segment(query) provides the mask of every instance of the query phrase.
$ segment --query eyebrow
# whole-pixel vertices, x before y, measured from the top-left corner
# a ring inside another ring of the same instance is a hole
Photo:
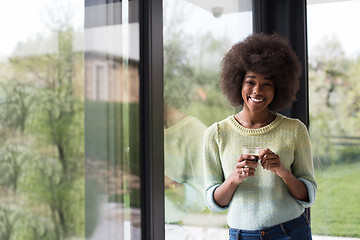
[[[245,78],[249,78],[256,79],[256,77],[252,75],[246,75]],[[273,80],[269,77],[265,77],[264,80],[272,81]]]
[[[246,75],[245,78],[249,77],[250,78],[254,78],[255,80],[256,77],[252,75]]]

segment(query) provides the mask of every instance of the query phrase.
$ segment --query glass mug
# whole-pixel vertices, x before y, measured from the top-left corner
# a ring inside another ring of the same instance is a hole
[[[250,155],[254,157],[253,159],[248,159],[254,161],[258,161],[259,159],[259,154],[261,149],[262,149],[261,147],[251,146],[243,146],[242,149],[242,154],[246,154]]]

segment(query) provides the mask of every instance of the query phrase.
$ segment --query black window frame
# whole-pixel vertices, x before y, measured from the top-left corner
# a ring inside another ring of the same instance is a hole
[[[140,145],[141,171],[141,186],[142,240],[160,240],[165,239],[165,233],[164,226],[165,222],[164,211],[164,162],[163,111],[163,23],[163,13],[162,0],[144,0],[140,2],[139,14],[140,24],[140,125],[141,141]]]

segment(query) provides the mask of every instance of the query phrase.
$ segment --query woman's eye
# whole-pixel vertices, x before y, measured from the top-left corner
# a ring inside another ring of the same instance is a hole
[[[270,83],[265,83],[264,86],[272,86],[272,84]]]
[[[246,81],[246,85],[247,84],[251,85],[255,83],[252,81]]]

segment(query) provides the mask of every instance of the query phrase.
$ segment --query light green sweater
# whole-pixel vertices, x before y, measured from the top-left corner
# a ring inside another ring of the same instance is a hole
[[[285,117],[277,113],[276,119],[267,126],[257,129],[249,129],[242,127],[232,115],[227,118],[210,126],[205,133],[204,140],[205,197],[208,208],[215,212],[221,211],[229,208],[227,219],[228,225],[232,228],[247,230],[258,230],[291,220],[301,215],[306,207],[310,207],[315,201],[317,186],[315,178],[309,136],[305,125],[298,120]],[[304,182],[307,187],[310,201],[306,202],[293,198],[282,179],[271,171],[265,170],[260,165],[256,168],[255,177],[246,178],[237,188],[228,207],[223,208],[217,205],[213,197],[214,190],[228,177],[235,168],[236,161],[240,157],[242,145],[251,145],[268,148],[280,156],[283,165],[293,173],[295,177]]]

